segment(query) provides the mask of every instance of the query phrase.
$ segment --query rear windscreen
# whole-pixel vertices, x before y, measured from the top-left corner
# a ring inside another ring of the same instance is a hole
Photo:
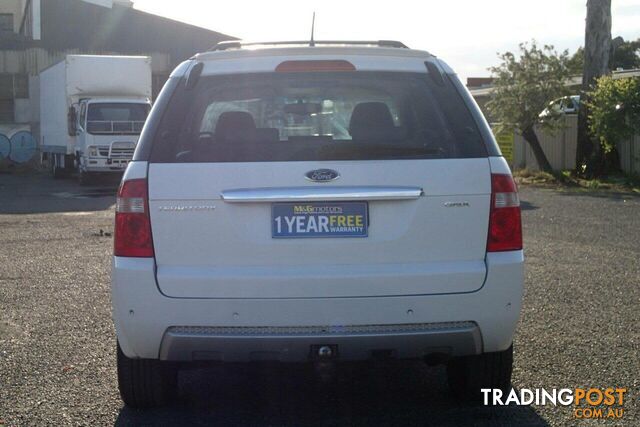
[[[427,74],[378,72],[273,73],[202,77],[193,89],[185,89],[184,85],[178,86],[163,116],[154,140],[151,160],[157,162],[248,162],[338,160],[359,160],[484,157],[486,153],[483,142],[471,115],[455,88],[448,82],[438,86]]]

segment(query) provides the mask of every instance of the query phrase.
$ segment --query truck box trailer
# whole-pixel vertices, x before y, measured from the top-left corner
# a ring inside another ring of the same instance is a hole
[[[142,56],[69,55],[63,60],[40,73],[40,148],[54,176],[59,177],[77,170],[81,183],[94,174],[122,172],[131,159],[150,106],[152,78],[151,73],[151,58]]]

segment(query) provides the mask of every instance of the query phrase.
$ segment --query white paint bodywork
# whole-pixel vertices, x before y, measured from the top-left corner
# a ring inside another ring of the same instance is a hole
[[[486,253],[492,173],[511,173],[502,157],[472,159],[426,159],[422,160],[210,163],[167,164],[139,162],[131,163],[123,179],[147,178],[155,259],[113,258],[113,299],[115,324],[122,349],[129,357],[158,358],[168,329],[177,326],[234,327],[341,325],[434,324],[445,322],[475,322],[482,336],[476,353],[504,350],[511,345],[520,310],[524,279],[522,251]],[[354,188],[366,186],[422,188],[422,196],[406,200],[369,200],[370,228],[367,238],[273,239],[270,232],[271,206],[269,202],[241,203],[224,202],[222,192],[238,189],[266,189],[305,188]],[[427,53],[400,49],[366,48],[281,48],[252,51],[244,50],[200,54],[194,59],[205,63],[203,74],[270,72],[282,61],[296,59],[346,59],[360,70],[426,72],[424,61],[433,61],[445,72],[449,68]],[[339,171],[340,179],[330,183],[314,183],[304,179],[307,172],[322,168]],[[173,75],[185,75],[193,62],[183,63]]]
[[[511,345],[521,307],[523,275],[523,251],[487,254],[487,277],[483,286],[479,291],[469,293],[421,296],[353,298],[223,299],[170,298],[159,292],[154,275],[154,260],[114,257],[112,281],[113,316],[119,341],[124,353],[129,357],[158,358],[165,331],[170,327],[178,325],[207,326],[282,326],[368,324],[432,323],[451,321],[473,321],[477,323],[482,335],[482,352],[502,351]]]
[[[481,287],[486,273],[485,258],[490,192],[489,161],[485,158],[476,159],[357,161],[151,164],[149,168],[149,201],[154,237],[158,284],[164,294],[174,297],[226,298],[327,297],[436,294],[473,291]],[[305,187],[311,192],[320,189],[367,186],[406,186],[422,188],[423,195],[414,200],[369,200],[370,225],[368,238],[289,239],[275,240],[271,237],[271,203],[265,202],[236,204],[224,202],[220,196],[223,191],[238,188],[270,188]],[[304,179],[307,171],[327,167],[340,172],[341,178],[333,183],[314,183]],[[185,206],[215,207],[215,209],[174,209]],[[446,203],[466,202],[469,206],[449,207]]]
[[[425,64],[426,60],[432,61],[442,69],[442,65],[428,52],[415,50],[391,48],[367,47],[304,47],[292,48],[273,47],[273,48],[232,50],[199,54],[194,57],[195,62],[201,61],[205,64],[202,75],[234,74],[245,73],[273,72],[278,65],[284,61],[325,60],[344,60],[353,64],[358,71],[393,71],[426,73]]]

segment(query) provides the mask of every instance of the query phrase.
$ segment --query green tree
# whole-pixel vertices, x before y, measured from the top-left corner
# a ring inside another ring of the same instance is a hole
[[[569,59],[568,62],[568,67],[572,75],[581,75],[583,71],[584,65],[584,49],[581,45]]]
[[[625,41],[618,47],[613,49],[613,53],[610,59],[610,68],[614,70],[619,68],[628,69],[640,68],[640,38],[634,41]],[[572,75],[577,75],[582,74],[584,66],[584,49],[581,45],[570,57],[568,66]]]
[[[628,69],[640,68],[640,38],[634,41],[625,41],[618,47],[614,49],[611,61],[611,69],[615,70],[619,68]]]
[[[617,143],[633,137],[633,135],[640,132],[640,77],[615,79],[610,76],[603,76],[597,80],[594,90],[590,92],[589,111],[589,126],[591,133],[600,143],[602,155],[598,164],[594,165],[597,169],[596,173],[600,175],[605,174],[618,167],[619,163],[616,147]]]
[[[491,114],[501,122],[501,127],[515,127],[531,147],[539,167],[545,171],[550,172],[552,168],[541,146],[535,130],[535,125],[539,124],[543,127],[554,129],[564,124],[561,113],[552,110],[542,123],[539,118],[539,114],[546,108],[551,100],[558,98],[569,93],[564,83],[569,76],[568,59],[568,52],[557,53],[552,46],[546,45],[540,49],[533,40],[530,45],[524,42],[519,45],[519,57],[510,52],[499,54],[501,65],[489,68],[494,78],[494,90],[492,98],[487,105]]]

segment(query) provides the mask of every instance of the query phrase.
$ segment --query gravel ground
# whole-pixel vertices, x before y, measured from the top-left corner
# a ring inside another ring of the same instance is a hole
[[[277,365],[201,367],[180,373],[181,401],[166,409],[141,412],[124,409],[119,399],[115,377],[115,337],[110,317],[109,274],[112,223],[113,187],[84,189],[69,181],[54,181],[45,176],[23,177],[0,175],[0,425],[138,425],[171,424],[222,425],[507,425],[640,425],[639,387],[640,357],[640,198],[602,193],[579,193],[527,188],[521,190],[527,262],[525,307],[515,344],[516,354],[513,381],[516,388],[555,387],[627,387],[628,391],[623,419],[594,421],[575,420],[572,407],[545,406],[488,408],[459,405],[448,395],[443,368],[427,368],[420,363],[341,366],[333,381],[318,383],[316,373]]]

